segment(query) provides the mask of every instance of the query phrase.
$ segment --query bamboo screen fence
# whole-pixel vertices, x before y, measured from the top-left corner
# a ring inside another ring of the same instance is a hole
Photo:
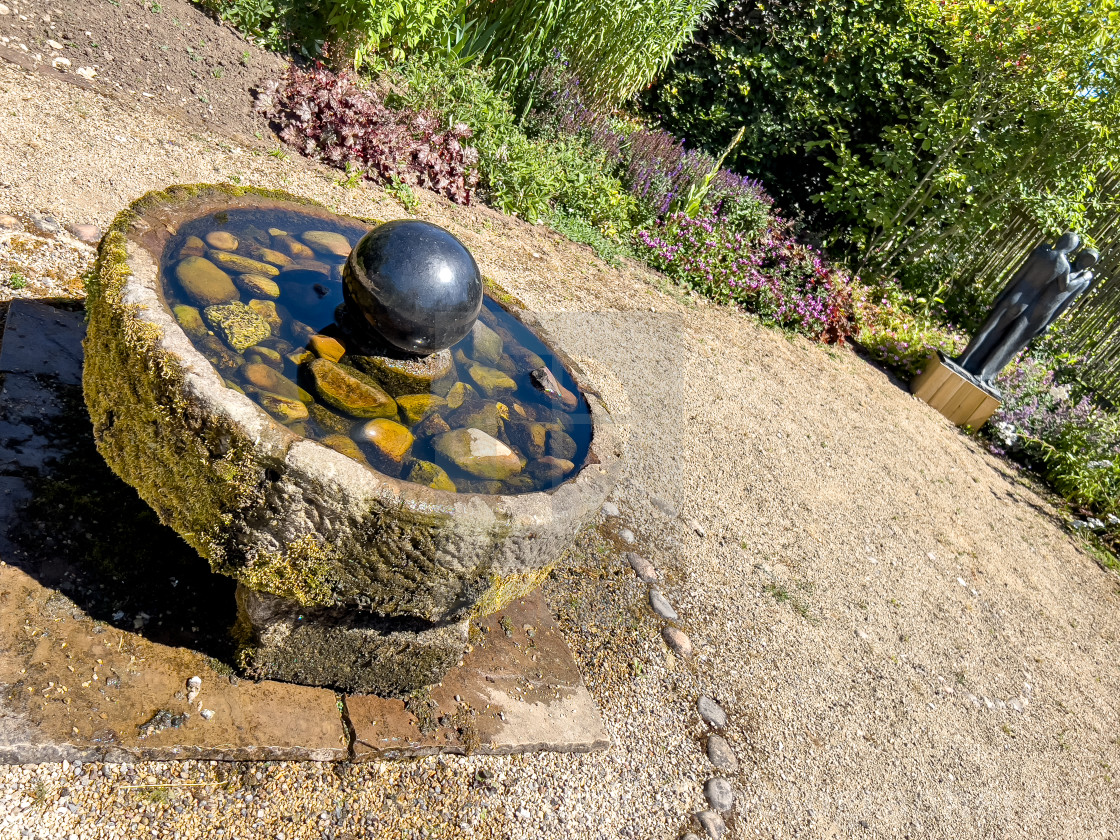
[[[1082,358],[1080,379],[1115,406],[1120,406],[1120,171],[1103,173],[1098,182],[1099,200],[1088,229],[1084,232],[1103,255],[1096,268],[1101,279],[1093,292],[1075,305],[1066,317],[1070,322],[1064,326],[1069,352]],[[979,257],[966,263],[952,281],[953,288],[962,289],[974,284],[993,297],[1020,265],[1032,248],[1043,241],[1053,241],[1054,237],[1024,212],[1017,215],[1007,227],[1003,237],[987,247]]]

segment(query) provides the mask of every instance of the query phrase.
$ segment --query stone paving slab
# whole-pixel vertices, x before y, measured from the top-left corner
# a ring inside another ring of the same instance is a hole
[[[359,761],[446,752],[511,753],[541,750],[582,751],[605,748],[608,743],[599,714],[539,593],[473,625],[473,649],[440,685],[405,701],[342,695],[329,690],[239,679],[228,664],[233,656],[226,631],[233,617],[233,583],[212,573],[97,457],[80,398],[82,314],[17,300],[11,306],[0,351],[0,717],[0,763],[35,763],[64,760],[164,760],[171,759]],[[191,691],[191,677],[201,679],[197,695]]]
[[[609,744],[601,719],[543,598],[536,592],[527,599],[515,602],[476,626],[482,630],[461,664],[425,695],[405,702],[368,696],[346,697],[347,713],[355,734],[354,759],[359,760],[441,752],[499,754],[537,751],[584,752],[606,748]]]

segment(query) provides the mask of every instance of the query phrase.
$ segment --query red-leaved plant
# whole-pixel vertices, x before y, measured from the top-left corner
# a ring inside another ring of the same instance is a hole
[[[272,122],[282,140],[305,155],[348,170],[356,169],[378,183],[402,182],[442,194],[455,203],[468,204],[478,179],[476,150],[462,143],[472,135],[469,126],[461,122],[442,129],[438,115],[427,110],[395,109],[387,106],[378,90],[360,88],[346,73],[336,74],[319,65],[307,71],[292,67],[281,79],[264,82],[256,94],[256,108]]]

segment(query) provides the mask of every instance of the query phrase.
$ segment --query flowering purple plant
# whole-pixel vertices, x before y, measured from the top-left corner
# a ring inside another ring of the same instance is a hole
[[[683,283],[721,302],[732,303],[757,314],[765,321],[823,342],[841,342],[852,330],[851,276],[826,264],[818,251],[797,242],[790,234],[788,225],[773,221],[757,239],[734,230],[717,216],[691,218],[683,213],[670,214],[652,230],[639,230],[636,239],[649,263]]]

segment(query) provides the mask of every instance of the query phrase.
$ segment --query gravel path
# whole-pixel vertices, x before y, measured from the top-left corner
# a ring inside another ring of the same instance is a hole
[[[1001,463],[849,351],[792,340],[728,311],[664,292],[656,278],[636,267],[610,270],[581,247],[481,208],[466,210],[424,197],[421,215],[455,229],[475,252],[483,269],[521,297],[600,387],[629,439],[625,470],[613,500],[620,511],[587,536],[547,588],[604,719],[613,746],[598,755],[452,758],[335,768],[312,764],[220,765],[200,762],[0,768],[0,837],[355,837],[674,838],[702,828],[690,816],[707,807],[703,784],[714,775],[729,779],[735,796],[728,837],[1117,837],[1120,820],[1120,665],[1120,584],[1067,536],[1051,507]],[[31,212],[49,213],[64,225],[105,225],[130,199],[172,182],[237,180],[307,194],[343,212],[390,218],[404,213],[378,190],[340,188],[332,171],[190,131],[154,110],[123,107],[96,94],[0,64],[0,208],[33,228]],[[653,561],[662,591],[695,649],[691,660],[673,655],[662,641],[645,585],[621,556],[628,549]],[[717,773],[704,755],[710,728],[695,711],[700,693],[716,698],[730,718],[722,734],[737,757],[738,772]],[[18,255],[29,284],[20,294],[75,294],[75,287],[38,269],[38,250]],[[8,297],[10,270],[0,249],[0,289]],[[621,529],[634,531],[633,547],[616,537]],[[90,252],[73,243],[76,265]]]

